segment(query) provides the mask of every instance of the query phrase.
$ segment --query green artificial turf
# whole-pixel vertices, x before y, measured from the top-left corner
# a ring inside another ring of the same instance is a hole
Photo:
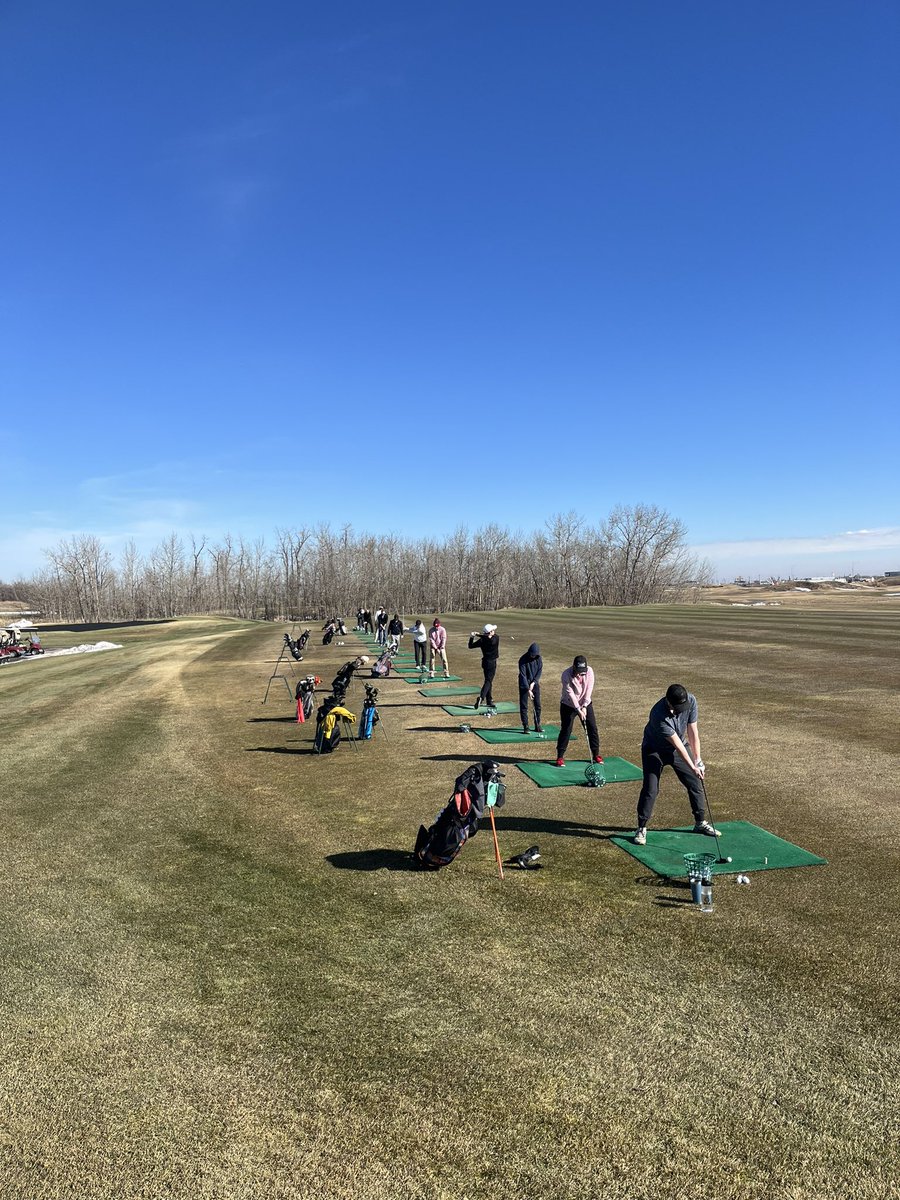
[[[462,676],[452,675],[432,678],[426,676],[426,686],[429,684],[447,684],[461,681]],[[405,678],[406,682],[416,684],[422,682],[420,671],[413,674],[405,673],[400,674],[400,678]]]
[[[568,761],[563,767],[556,767],[555,763],[541,762],[518,762],[517,767],[542,788],[553,788],[567,786],[586,786],[585,769],[588,765],[588,760],[578,761]],[[605,758],[603,766],[606,783],[628,782],[642,779],[642,769],[625,760],[617,757]]]
[[[723,857],[732,857],[732,863],[714,863],[711,869],[714,874],[739,873],[826,864],[827,860],[805,850],[750,822],[740,820],[717,823],[720,834],[718,847],[714,838],[692,832],[693,825],[673,829],[647,830],[647,844],[638,847],[629,837],[615,836],[610,840],[659,875],[674,878],[688,875],[683,855],[687,853],[717,853],[720,846]]]
[[[554,745],[559,733],[559,726],[551,724],[543,726],[543,734],[538,734],[531,729],[526,735],[521,728],[505,728],[489,727],[472,730],[480,739],[492,744],[507,744],[538,743],[549,742]],[[576,740],[578,735],[573,735],[572,740]]]
[[[476,712],[474,706],[443,705],[444,711],[454,716],[476,716],[485,717],[487,710],[486,705],[480,705]],[[496,713],[518,712],[518,706],[515,702],[501,701],[491,706]],[[459,691],[459,689],[447,689],[446,694]],[[471,694],[478,694],[481,689],[473,688]],[[432,692],[432,696],[441,692]]]
[[[439,685],[433,685],[424,687],[419,689],[419,694],[424,696],[437,697],[453,695],[473,695],[477,696],[480,692],[480,688],[476,686],[461,685],[448,687]]]

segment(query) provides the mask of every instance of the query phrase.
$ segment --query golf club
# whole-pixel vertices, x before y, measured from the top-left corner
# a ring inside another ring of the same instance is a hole
[[[722,854],[718,831],[717,831],[709,803],[708,796],[705,785],[705,781],[701,777],[700,781],[705,803],[705,806],[708,820],[713,829],[718,853],[717,863],[722,864],[728,861]]]

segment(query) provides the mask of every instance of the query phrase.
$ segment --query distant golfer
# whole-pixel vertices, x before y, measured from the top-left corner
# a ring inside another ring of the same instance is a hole
[[[541,721],[541,681],[543,665],[539,644],[533,642],[526,652],[518,659],[518,681],[520,714],[524,733],[529,733],[529,700],[533,706],[534,716],[534,730],[538,733],[543,732]]]
[[[480,704],[493,707],[492,685],[496,672],[498,662],[500,645],[496,624],[486,623],[481,633],[472,632],[469,638],[468,649],[480,649],[482,654],[483,684],[478,699],[473,707],[477,709]]]
[[[385,646],[387,642],[387,635],[388,613],[380,606],[375,613],[376,640],[379,645]]]
[[[702,784],[706,769],[701,757],[698,724],[698,708],[696,699],[682,684],[671,684],[664,695],[652,708],[644,732],[641,750],[643,771],[643,785],[638,799],[637,828],[633,840],[636,845],[646,844],[646,831],[658,793],[660,776],[665,766],[672,766],[678,778],[687,790],[694,819],[694,833],[717,836],[718,832],[706,818],[704,792]]]
[[[429,673],[433,678],[435,662],[438,657],[442,661],[444,676],[449,675],[449,671],[446,650],[446,629],[436,617],[429,632]]]
[[[556,767],[563,767],[565,750],[568,745],[575,720],[580,719],[586,730],[592,759],[596,763],[602,764],[599,735],[592,703],[592,694],[594,683],[594,672],[583,655],[578,655],[574,660],[571,668],[564,670],[561,676],[560,731],[557,743]]]

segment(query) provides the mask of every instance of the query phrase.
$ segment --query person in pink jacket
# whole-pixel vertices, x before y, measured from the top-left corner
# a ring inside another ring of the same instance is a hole
[[[592,694],[594,683],[594,674],[585,657],[580,655],[574,659],[572,667],[565,670],[561,676],[560,731],[557,743],[557,767],[564,766],[564,754],[569,741],[575,720],[580,719],[586,729],[592,761],[602,764],[603,759],[600,753],[600,740],[592,703]]]
[[[429,671],[430,677],[434,677],[434,666],[436,657],[440,657],[443,666],[444,676],[449,675],[449,671],[446,652],[446,630],[441,624],[440,620],[435,618],[429,633]]]

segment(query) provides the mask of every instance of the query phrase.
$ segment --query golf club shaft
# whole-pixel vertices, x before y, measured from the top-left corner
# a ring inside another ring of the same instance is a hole
[[[706,811],[709,822],[713,829],[718,853],[718,860],[720,863],[725,861],[721,852],[721,847],[718,834],[710,807],[704,779],[700,778],[700,782],[703,793]]]

